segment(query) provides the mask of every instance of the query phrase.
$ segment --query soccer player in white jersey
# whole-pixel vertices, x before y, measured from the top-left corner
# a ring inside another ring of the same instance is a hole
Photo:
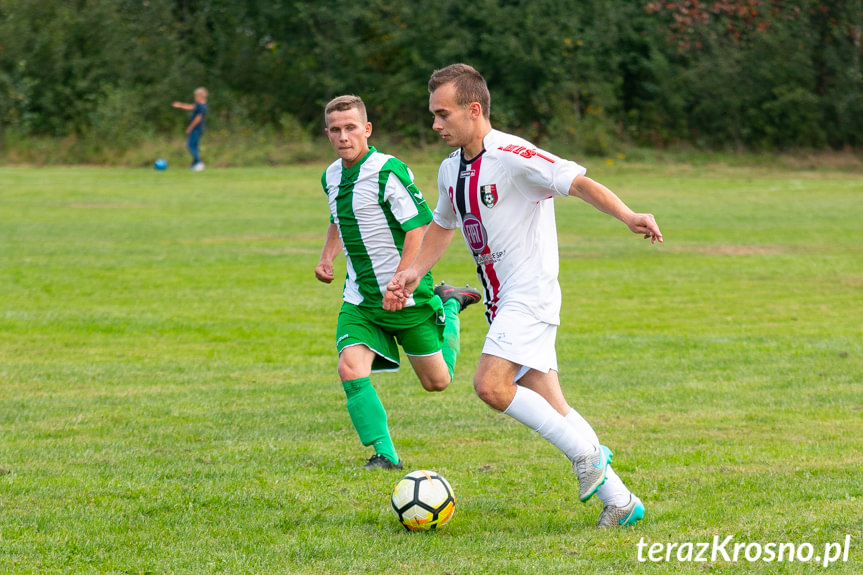
[[[434,118],[433,127],[450,146],[458,149],[442,162],[438,176],[439,200],[417,256],[412,265],[395,276],[388,287],[403,302],[417,286],[419,278],[441,258],[458,227],[475,260],[490,326],[474,378],[475,393],[486,403],[534,430],[568,456],[579,482],[579,499],[586,502],[595,492],[604,503],[598,522],[599,527],[636,524],[644,515],[644,504],[629,491],[610,465],[612,452],[600,442],[590,424],[567,403],[559,382],[555,346],[556,331],[560,321],[561,292],[558,280],[559,262],[553,199],[559,196],[575,196],[625,223],[632,231],[655,243],[663,238],[652,214],[634,213],[610,190],[585,176],[586,168],[540,149],[521,138],[492,129],[489,117],[490,97],[485,80],[474,68],[461,63],[435,71],[429,82],[430,110]]]
[[[480,292],[469,287],[457,288],[443,284],[434,288],[431,273],[424,273],[411,297],[401,302],[385,288],[393,275],[415,258],[425,229],[433,217],[407,166],[395,157],[381,153],[367,143],[372,131],[363,101],[357,96],[348,95],[335,98],[325,108],[326,133],[339,158],[325,170],[321,182],[329,202],[331,216],[324,247],[314,274],[318,280],[329,284],[334,278],[333,259],[343,249],[347,262],[347,271],[337,329],[338,371],[346,396],[349,415],[363,445],[373,446],[375,453],[365,464],[365,468],[401,469],[402,465],[389,432],[386,412],[370,380],[370,373],[378,371],[396,371],[399,367],[398,343],[404,349],[425,390],[442,392],[451,382],[459,349],[459,314],[465,307],[480,300]]]

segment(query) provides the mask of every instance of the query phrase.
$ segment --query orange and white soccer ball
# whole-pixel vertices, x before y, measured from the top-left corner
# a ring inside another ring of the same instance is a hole
[[[418,470],[410,473],[401,478],[394,488],[391,498],[391,505],[394,515],[404,527],[411,531],[430,530],[438,529],[447,523],[453,516],[455,503],[454,493],[451,486],[444,477],[434,471]]]

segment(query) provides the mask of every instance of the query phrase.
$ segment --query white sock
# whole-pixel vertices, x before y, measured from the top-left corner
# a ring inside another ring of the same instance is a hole
[[[538,433],[561,451],[571,460],[594,452],[594,445],[583,437],[538,393],[530,389],[520,386],[516,386],[516,392],[511,403],[503,412]]]
[[[610,464],[607,469],[606,480],[599,488],[596,495],[602,500],[605,505],[611,505],[621,507],[629,503],[631,493],[626,487]],[[592,427],[575,409],[571,409],[565,418],[568,424],[574,428],[581,436],[589,440],[595,445],[599,445],[598,437]]]

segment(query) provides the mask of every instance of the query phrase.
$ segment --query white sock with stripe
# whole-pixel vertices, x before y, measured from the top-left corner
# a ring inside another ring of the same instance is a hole
[[[596,495],[607,505],[620,506],[626,506],[629,502],[631,493],[626,487],[610,464],[607,469],[606,480],[599,488]],[[599,445],[598,437],[592,427],[575,409],[571,409],[565,418],[568,424],[574,428],[580,435],[591,441],[595,445]]]
[[[516,386],[516,392],[511,403],[503,412],[538,433],[561,451],[571,460],[594,452],[594,444],[585,438],[537,392],[522,386]]]

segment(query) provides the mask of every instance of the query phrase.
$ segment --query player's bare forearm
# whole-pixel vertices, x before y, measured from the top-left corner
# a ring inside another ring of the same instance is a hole
[[[584,176],[578,176],[573,180],[570,190],[570,194],[581,199],[591,205],[598,210],[617,218],[625,222],[627,217],[633,213],[616,194],[603,185],[591,179]]]
[[[443,256],[452,240],[455,230],[444,228],[432,221],[426,229],[419,252],[411,266],[416,272],[419,278],[424,276]]]
[[[194,109],[194,104],[190,104],[179,102],[172,102],[172,107],[185,110],[190,111]]]
[[[584,176],[578,176],[572,182],[569,193],[573,196],[578,197],[600,211],[618,219],[627,225],[633,233],[643,234],[645,239],[651,239],[651,243],[663,241],[662,235],[653,215],[646,213],[637,213],[630,209],[620,198],[604,185]]]
[[[444,254],[451,241],[455,231],[443,228],[433,222],[426,228],[419,251],[409,266],[402,269],[393,277],[387,289],[393,292],[401,299],[405,299],[411,295],[421,279]]]
[[[406,233],[403,245],[401,259],[396,271],[396,275],[407,269],[414,260],[419,252],[422,242],[426,226],[422,226],[411,230]],[[389,287],[394,284],[391,279],[383,298],[383,309],[390,311],[397,311],[402,309],[406,306],[408,296],[402,291],[397,292]]]
[[[338,228],[334,223],[330,223],[328,229],[325,242],[319,262],[315,269],[315,275],[318,280],[325,283],[331,283],[334,278],[334,274],[333,261],[342,248],[342,243],[339,235]]]
[[[400,263],[396,272],[406,269],[412,264],[419,253],[427,226],[422,226],[408,231],[405,236]]]

